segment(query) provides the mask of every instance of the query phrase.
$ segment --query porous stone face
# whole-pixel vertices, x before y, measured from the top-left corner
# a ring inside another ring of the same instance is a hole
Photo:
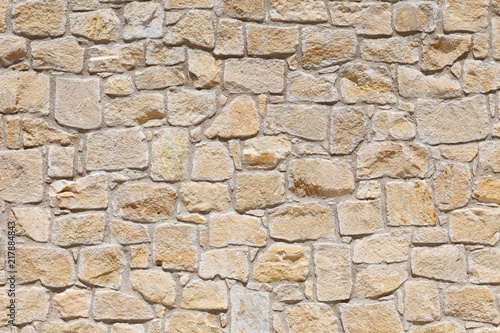
[[[444,4],[444,28],[445,32],[462,31],[474,32],[478,31],[486,26],[486,20],[488,1],[482,0],[469,0],[465,1],[453,0],[446,0]]]
[[[374,303],[351,305],[352,304],[341,305],[340,308],[341,318],[343,325],[347,332],[352,333],[360,333],[367,332],[380,333],[384,332],[391,333],[399,333],[403,332],[402,324],[396,312],[396,309],[393,302],[380,302],[378,303]]]
[[[391,293],[400,287],[408,278],[408,274],[405,268],[402,265],[395,264],[391,265],[370,265],[365,268],[361,269],[357,272],[355,289],[358,294],[364,297],[371,298],[376,298]]]
[[[285,185],[285,181],[282,175],[277,172],[270,172],[268,173],[239,173],[236,177],[235,202],[235,209],[238,211],[244,211],[252,209],[257,209],[274,206],[284,202]]]
[[[435,182],[435,187],[436,199],[438,203],[438,207],[443,210],[449,210],[465,206],[469,202],[470,192],[468,188],[471,181],[471,173],[468,165],[460,163],[441,163],[437,165],[437,176]]]
[[[419,281],[409,281],[405,283],[405,316],[406,320],[414,322],[429,322],[440,318],[440,307],[438,290],[435,285],[429,282]]]
[[[243,158],[248,168],[263,169],[271,169],[275,167],[291,153],[291,142],[286,136],[281,135],[279,136],[265,136],[246,140],[243,149]]]
[[[101,323],[93,323],[83,319],[76,320],[67,322],[61,321],[51,321],[44,325],[43,330],[44,333],[65,333],[76,332],[103,333],[107,333],[107,326]]]
[[[298,30],[295,28],[291,28],[272,26],[262,26],[259,24],[252,24],[247,26],[247,41],[248,51],[250,55],[269,55],[292,54],[295,52],[298,45]]]
[[[284,280],[295,281],[304,281],[308,275],[309,269],[308,267],[310,258],[310,248],[305,246],[282,243],[273,243],[266,251],[259,255],[255,267],[254,265],[253,276],[254,280],[267,283]]]
[[[479,284],[488,284],[499,283],[500,279],[500,250],[494,248],[492,249],[487,249],[475,251],[470,254],[469,259],[469,269],[471,273],[471,282]]]
[[[119,187],[115,193],[115,200],[113,204],[114,213],[119,216],[126,219],[142,222],[154,222],[169,217],[176,200],[176,190],[172,187],[168,185],[158,184],[153,185],[146,183],[129,183]]]
[[[462,99],[448,102],[438,102],[431,100],[420,100],[417,105],[416,110],[417,128],[420,136],[424,142],[431,144],[468,142],[485,138],[489,132],[489,127],[487,114],[486,99],[482,96],[477,95],[470,97],[466,97]],[[447,130],[453,128],[453,131]]]
[[[78,277],[83,282],[91,285],[116,289],[119,289],[122,279],[122,273],[125,267],[125,261],[124,254],[119,246],[113,245],[104,245],[106,246],[88,247],[81,250],[81,258],[78,269]]]
[[[75,279],[75,269],[72,257],[68,251],[52,247],[22,246],[16,248],[16,257],[17,261],[16,268],[17,269],[16,280],[20,284],[40,281],[43,286],[55,288],[60,288],[67,287],[73,284]]]
[[[190,212],[209,212],[213,210],[221,211],[230,206],[231,199],[228,187],[224,184],[214,184],[206,182],[192,182],[190,183],[184,183],[181,188],[182,198],[182,202]]]
[[[75,149],[72,147],[50,147],[48,155],[48,175],[51,177],[72,177],[73,173]]]
[[[436,35],[433,37],[428,36],[423,40],[422,61],[422,69],[425,71],[432,71],[441,69],[448,65],[452,65],[457,59],[469,51],[471,44],[471,37],[466,35],[455,35]]]
[[[272,0],[270,13],[271,19],[277,21],[300,22],[325,22],[328,18],[327,9],[324,3],[319,0],[307,0],[303,1],[295,0],[286,1],[278,0]]]
[[[270,328],[270,298],[268,293],[264,292],[254,291],[236,285],[231,289],[230,296],[230,302],[232,306],[231,311],[231,326],[234,330],[238,330],[251,333],[256,333],[268,331]]]
[[[93,41],[101,42],[115,40],[118,38],[120,21],[114,10],[110,9],[99,9],[101,10],[83,13],[75,13],[70,16],[70,29],[73,34],[77,36],[81,36],[89,39]]]
[[[51,219],[50,211],[51,210],[39,207],[13,207],[11,212],[10,221],[15,221],[16,225],[16,235],[22,235],[27,236],[37,242],[47,242],[49,238],[49,227]]]
[[[296,333],[303,332],[309,329],[319,333],[333,332],[337,333],[340,332],[339,327],[339,320],[335,317],[331,308],[325,304],[317,303],[305,303],[286,308],[285,316],[287,325],[290,333]]]
[[[411,270],[414,275],[438,280],[454,282],[463,282],[466,276],[465,257],[465,251],[463,247],[459,245],[443,245],[441,246],[432,248],[420,247],[413,248],[411,256]]]
[[[7,67],[11,65],[24,59],[26,55],[27,51],[27,47],[26,42],[23,38],[17,37],[9,37],[0,37],[0,66]]]
[[[7,72],[0,75],[0,100],[0,113],[35,112],[45,115],[49,115],[49,102],[50,90],[49,77],[43,74],[36,74],[32,72],[23,72],[19,73],[13,72]]]
[[[429,158],[428,151],[423,145],[413,144],[410,145],[398,143],[387,143],[373,143],[362,146],[358,152],[358,165],[357,176],[363,178],[378,178],[383,176],[398,177],[404,178],[418,176],[423,177],[428,169],[428,162]]]
[[[474,197],[483,202],[487,202],[500,203],[500,194],[498,191],[500,184],[500,178],[490,176],[488,177],[479,178],[475,184],[474,193]]]
[[[105,225],[105,213],[82,213],[80,214],[75,214],[59,217],[54,220],[52,242],[60,246],[64,247],[76,245],[86,245],[99,244],[103,241]]]
[[[215,247],[224,247],[228,245],[243,245],[263,247],[267,236],[267,232],[261,225],[261,220],[260,218],[233,213],[219,214],[215,213],[211,215],[210,224],[210,244]]]
[[[396,97],[392,90],[393,86],[392,78],[388,70],[384,67],[376,65],[354,64],[349,64],[342,67],[340,85],[343,100],[347,103],[353,103],[362,102],[382,104],[395,103]]]
[[[322,78],[324,77],[316,78],[315,76],[307,74],[303,72],[293,72],[288,75],[289,88],[287,92],[287,100],[294,102],[305,102],[309,101],[318,102],[334,102],[339,99],[337,90],[334,87],[336,77]]]
[[[497,90],[500,85],[500,80],[498,77],[500,74],[500,66],[495,62],[485,62],[475,60],[465,61],[464,68],[464,91],[467,93],[483,93]]]
[[[181,85],[185,83],[185,76],[181,68],[177,68],[154,66],[155,67],[150,67],[136,73],[135,86],[140,90],[145,90],[162,89],[173,86],[177,86]]]
[[[372,127],[375,132],[375,138],[379,140],[410,140],[415,137],[416,133],[415,125],[410,121],[408,115],[404,112],[381,111],[375,114],[373,124],[372,122]]]
[[[125,24],[122,32],[124,40],[130,40],[142,38],[157,38],[162,37],[163,33],[162,29],[164,14],[164,12],[160,4],[152,3],[144,3],[134,2],[126,5],[124,8],[124,14]]]
[[[495,299],[492,291],[488,287],[480,286],[466,286],[460,287],[452,286],[447,289],[445,295],[447,303],[446,314],[467,320],[490,323],[496,325],[500,323],[499,315],[495,305]]]
[[[494,246],[500,238],[500,222],[499,218],[500,212],[493,209],[471,208],[469,209],[463,209],[454,211],[450,216],[450,235],[452,242],[471,244],[482,244]]]
[[[198,47],[213,49],[215,44],[214,29],[214,20],[215,16],[212,12],[200,10],[191,10],[178,22],[172,27],[168,29],[164,39],[166,43],[176,45],[186,43]]]
[[[248,282],[249,268],[248,259],[249,251],[245,248],[232,248],[230,249],[220,249],[207,251],[201,254],[200,258],[199,275],[205,279],[212,279],[217,275],[224,279],[229,279],[238,280],[242,282]]]
[[[96,132],[88,135],[87,140],[87,145],[86,164],[87,170],[114,170],[128,168],[143,168],[147,166],[149,153],[148,152],[145,134],[139,129],[127,129],[125,130],[109,130],[102,132]]]
[[[132,288],[140,293],[148,301],[162,304],[169,307],[174,306],[176,297],[176,292],[175,290],[176,284],[174,279],[170,273],[159,271],[134,270],[131,274],[131,282]]]
[[[370,264],[383,263],[389,263],[402,262],[407,260],[409,256],[409,245],[411,241],[411,235],[408,231],[398,230],[387,233],[383,233],[377,234],[354,241],[353,262],[356,263],[366,263]]]
[[[63,145],[67,145],[72,143],[76,141],[77,137],[73,134],[68,132],[51,126],[42,120],[40,119],[25,118],[22,125],[23,137],[23,143],[25,147],[34,147],[41,146],[47,143],[58,143]]]
[[[144,60],[145,54],[144,56],[143,45],[140,43],[129,43],[131,44],[108,46],[95,46],[89,49],[90,59],[89,57],[88,66],[89,72],[93,73],[106,72],[114,72],[121,73],[136,67]]]
[[[51,206],[70,209],[70,210],[91,209],[100,209],[107,208],[108,204],[108,195],[107,191],[108,185],[107,178],[102,174],[96,174],[80,178],[75,181],[71,181],[63,180],[52,183],[48,192],[51,203]]]
[[[15,33],[31,37],[54,37],[63,35],[65,30],[66,20],[66,7],[65,2],[53,0],[45,1],[39,1],[32,0],[21,3],[18,3],[12,10],[12,17],[13,29]]]
[[[353,283],[352,276],[351,257],[349,247],[344,245],[332,244],[323,243],[315,245],[314,252],[314,263],[316,268],[315,273],[317,281],[317,297],[319,301],[332,301],[345,300],[350,298]]]
[[[244,19],[260,21],[264,19],[264,0],[251,0],[242,2],[237,0],[224,0],[222,3],[222,13],[228,16],[240,19]]]
[[[354,27],[357,34],[379,36],[392,34],[391,19],[391,8],[389,4],[379,3],[362,3],[344,2],[346,3],[330,2],[330,11],[332,18],[332,23],[337,26],[345,26]]]
[[[366,117],[362,109],[358,107],[334,107],[331,118],[331,139],[330,153],[337,155],[341,155],[350,154],[363,139],[364,132],[366,125]]]
[[[208,143],[198,146],[195,151],[193,157],[192,179],[198,181],[202,180],[209,181],[222,181],[230,178],[235,170],[227,149],[224,144],[215,142],[213,143]]]
[[[284,79],[284,62],[280,60],[253,59],[231,59],[226,61],[224,75],[225,88],[232,93],[281,93],[284,89],[285,84]]]
[[[340,234],[343,235],[358,235],[371,234],[382,230],[383,224],[381,213],[381,204],[380,200],[366,200],[368,201],[360,200],[350,200],[343,202],[337,206],[339,224]]]
[[[209,128],[205,131],[205,135],[210,138],[218,137],[226,139],[233,138],[242,138],[252,136],[258,132],[260,127],[259,122],[259,114],[254,100],[249,96],[239,96],[223,108],[221,113],[215,119]]]
[[[330,221],[332,215],[329,208],[315,203],[308,204],[292,205],[282,207],[269,215],[269,224],[270,236],[276,239],[291,241],[314,239],[331,236],[333,235],[333,226]]]
[[[442,332],[457,333],[464,333],[465,331],[464,327],[460,324],[453,321],[442,321],[444,322],[434,324],[430,324],[419,326],[414,327],[409,331],[412,333],[438,333]]]
[[[434,31],[437,21],[437,16],[439,12],[439,8],[438,5],[432,2],[399,2],[394,5],[394,12],[393,19],[395,30],[399,32],[429,32]]]
[[[16,291],[16,306],[19,306],[16,316],[15,323],[19,325],[31,323],[35,321],[46,321],[49,310],[49,301],[50,295],[48,289],[37,287],[23,287]]]
[[[60,124],[81,129],[93,129],[99,127],[102,120],[101,108],[99,104],[100,100],[100,84],[99,79],[72,79],[60,78],[56,80],[56,105],[55,118]]]
[[[181,307],[185,309],[209,310],[216,311],[227,310],[228,306],[228,296],[226,284],[222,281],[215,282],[211,281],[193,280],[186,285],[183,291],[183,298]]]
[[[114,99],[104,107],[105,119],[107,126],[132,126],[145,124],[151,120],[164,118],[164,97],[160,94],[144,94],[136,97],[118,99]]]
[[[152,319],[154,316],[152,309],[148,304],[139,298],[123,292],[102,289],[95,292],[93,307],[93,316],[95,320],[118,321],[143,321]]]
[[[88,317],[90,309],[91,301],[91,294],[88,290],[80,289],[67,289],[62,293],[58,294],[53,297],[54,305],[56,311],[61,318],[66,319],[76,318],[83,317]]]
[[[387,212],[387,223],[391,226],[414,225],[436,225],[435,213],[431,195],[431,190],[425,181],[411,181],[409,182],[391,182],[386,184]]]
[[[36,42],[32,44],[33,67],[37,69],[51,69],[76,73],[80,73],[83,69],[84,49],[80,47],[75,39],[71,38],[65,38],[54,41],[46,41]]]
[[[479,148],[479,164],[481,168],[486,172],[490,172],[499,173],[500,171],[500,144],[491,140],[490,142],[484,142],[480,143]]]
[[[111,227],[111,237],[121,244],[133,244],[145,242],[149,242],[150,238],[149,233],[145,226],[135,223],[131,222],[127,222],[116,220],[110,221]]]
[[[354,58],[356,51],[357,43],[356,36],[352,31],[318,27],[307,27],[303,29],[302,51],[304,59],[304,68],[309,69],[313,69],[330,66],[339,63],[345,62]]]
[[[317,105],[278,104],[276,105],[269,105],[265,120],[265,131],[269,134],[275,134],[284,133],[310,140],[320,141],[325,139],[327,135],[328,123],[328,107]]]
[[[197,245],[198,237],[197,228],[186,225],[174,225],[162,224],[156,228],[154,236],[154,261],[156,265],[162,265],[163,269],[176,270],[183,270],[192,271],[196,268],[197,256]]]
[[[293,186],[292,190],[300,196],[320,196],[333,197],[351,193],[354,189],[354,181],[353,176],[347,164],[339,162],[335,163],[324,159],[301,159],[299,160],[294,160],[291,165]]]
[[[190,76],[194,79],[194,86],[197,88],[211,88],[217,86],[220,82],[220,73],[221,61],[217,60],[209,53],[203,51],[195,50],[189,50],[188,53],[189,64],[188,62]]]
[[[425,75],[419,71],[411,68],[400,66],[398,70],[399,90],[401,95],[404,97],[419,98],[417,97],[447,98],[458,97],[461,93],[461,89],[459,81],[447,75]]]
[[[166,128],[155,132],[152,145],[152,153],[151,176],[154,181],[177,181],[184,180],[187,174],[188,152],[190,145],[187,130],[175,128]]]
[[[25,151],[4,151],[0,152],[0,198],[6,201],[11,202],[27,203],[38,202],[42,200],[43,193],[42,174],[42,169],[43,165],[41,152],[37,150],[27,150]]]
[[[187,333],[196,331],[202,333],[222,333],[224,332],[218,323],[217,316],[206,312],[185,311],[175,310],[167,317],[166,326],[165,324],[166,333]]]
[[[395,38],[379,39],[369,39],[364,41],[361,47],[362,58],[369,61],[412,64],[417,62],[419,57],[418,50],[418,43],[416,40],[400,38],[401,37],[393,37]]]
[[[241,21],[237,20],[229,19],[225,19],[221,18],[219,21],[219,28],[216,42],[214,52],[215,55],[233,56],[243,56],[245,45],[244,47],[243,25]]]

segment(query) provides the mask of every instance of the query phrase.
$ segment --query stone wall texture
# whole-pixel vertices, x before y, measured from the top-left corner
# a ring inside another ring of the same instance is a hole
[[[0,333],[403,333],[500,333],[500,0],[358,0],[0,0],[0,210],[1,214]],[[7,261],[8,221],[16,224],[16,317],[14,325],[8,323],[7,311],[10,268]]]

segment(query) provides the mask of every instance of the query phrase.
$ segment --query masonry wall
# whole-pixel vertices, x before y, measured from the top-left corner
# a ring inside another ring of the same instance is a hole
[[[2,236],[0,332],[36,333],[275,333],[496,333],[500,332],[500,132],[498,92],[500,79],[500,0],[378,1],[282,0],[174,0],[152,1],[80,0],[0,0],[0,197]],[[8,322],[9,287],[9,276],[15,275],[15,326]],[[9,227],[15,230],[15,264],[8,261],[9,253]]]

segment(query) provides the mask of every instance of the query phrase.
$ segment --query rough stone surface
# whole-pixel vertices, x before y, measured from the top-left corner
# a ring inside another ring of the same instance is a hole
[[[253,277],[256,281],[263,282],[271,282],[283,280],[296,281],[304,281],[309,271],[310,248],[305,246],[282,243],[274,243],[264,252],[258,257],[253,273]]]
[[[353,261],[355,263],[366,263],[370,264],[402,262],[408,259],[410,250],[409,245],[411,241],[411,237],[410,232],[398,230],[387,233],[382,233],[363,238],[354,242]]]
[[[445,295],[447,302],[446,313],[451,316],[473,321],[484,322],[498,325],[500,322],[498,311],[495,304],[495,299],[492,291],[488,287],[480,286],[468,286],[460,287],[452,286],[447,289]]]
[[[261,225],[261,220],[260,218],[232,213],[228,213],[226,214],[212,214],[210,227],[211,231],[210,238],[210,244],[214,247],[224,247],[228,245],[243,245],[263,247],[267,236],[267,231]]]
[[[355,35],[352,31],[317,27],[306,27],[303,31],[302,51],[304,59],[304,68],[311,69],[325,67],[350,60],[354,57],[356,50],[357,43]]]
[[[427,148],[423,145],[394,143],[371,143],[361,147],[357,154],[358,158],[358,167],[357,176],[363,178],[378,178],[384,176],[407,178],[407,177],[424,176],[428,169],[428,163],[429,157]]]
[[[500,0],[153,0],[0,0],[0,221],[4,222],[0,235],[0,302],[7,315],[13,274],[16,279],[16,321],[13,326],[6,315],[0,316],[0,333],[329,333],[500,333],[500,189]]]
[[[177,197],[175,189],[171,186],[162,184],[134,183],[129,183],[120,186],[115,193],[116,197],[113,206],[114,213],[119,216],[126,219],[142,222],[154,222],[169,217],[174,206]]]
[[[88,170],[112,170],[128,168],[143,168],[147,166],[149,153],[147,149],[146,138],[143,132],[138,129],[127,129],[125,130],[110,130],[102,132],[96,132],[88,135],[87,143],[86,166]]]
[[[450,235],[452,242],[461,243],[495,245],[500,238],[500,222],[499,218],[500,212],[494,209],[472,208],[470,209],[463,209],[454,211],[450,216]]]
[[[415,225],[425,226],[426,225],[436,225],[435,213],[431,195],[431,190],[425,181],[410,181],[408,182],[391,182],[386,184],[387,214],[387,224],[390,226]]]
[[[284,206],[270,214],[269,219],[269,225],[270,235],[272,238],[290,241],[317,239],[321,237],[333,236],[333,226],[330,221],[332,215],[329,208],[315,203],[305,204]]]
[[[360,235],[371,234],[382,230],[383,224],[381,213],[381,204],[380,200],[355,200],[350,201],[345,201],[337,206],[340,235]]]
[[[24,151],[4,151],[0,152],[0,198],[9,202],[29,203],[41,201],[43,195],[42,172],[43,163],[41,153],[37,150],[28,150]]]
[[[367,332],[376,333],[380,333],[384,332],[389,333],[402,333],[403,331],[402,325],[399,316],[398,316],[393,302],[380,302],[378,303],[374,303],[354,305],[348,304],[340,306],[341,320],[346,331],[350,333],[363,333]]]
[[[339,324],[338,320],[330,307],[324,304],[316,303],[304,303],[287,308],[285,315],[289,333],[297,333],[309,330],[320,333],[334,332],[336,333],[340,332],[338,324]]]
[[[351,257],[349,247],[344,245],[328,244],[325,243],[316,245],[314,250],[314,261],[316,269],[315,273],[317,281],[317,297],[319,301],[334,301],[345,300],[350,298],[353,283],[352,276]]]
[[[73,34],[77,36],[82,36],[94,41],[98,41],[98,42],[114,40],[118,38],[120,21],[116,13],[111,9],[100,9],[102,10],[84,13],[78,13],[70,15],[70,29]]]
[[[245,248],[232,248],[230,249],[222,249],[212,250],[202,253],[200,257],[199,276],[205,279],[212,279],[216,276],[219,276],[223,279],[229,279],[238,280],[245,283],[248,279],[249,272],[248,257],[249,251]]]
[[[476,140],[483,139],[488,135],[489,129],[486,102],[484,97],[476,95],[471,97],[466,97],[460,100],[445,102],[439,102],[428,100],[421,100],[418,104],[416,109],[417,129],[423,141],[430,144],[467,142]],[[453,128],[453,131],[447,130]]]
[[[122,280],[122,274],[125,264],[124,254],[119,246],[113,245],[104,245],[106,246],[88,247],[84,248],[81,252],[81,260],[78,269],[78,276],[81,281],[88,284],[96,286],[118,289]]]
[[[408,274],[405,268],[401,265],[397,264],[391,265],[370,265],[365,268],[361,269],[357,272],[355,289],[358,294],[364,297],[371,298],[376,298],[391,293],[400,287],[408,278]]]
[[[454,282],[464,282],[466,274],[465,261],[465,252],[463,246],[449,245],[443,245],[435,248],[417,247],[412,249],[411,260],[411,268],[414,275],[438,280]]]
[[[302,159],[300,160],[295,160],[291,166],[292,171],[293,191],[301,196],[321,196],[332,197],[339,196],[351,193],[354,189],[354,183],[353,176],[347,165],[340,162],[334,163],[324,159]]]

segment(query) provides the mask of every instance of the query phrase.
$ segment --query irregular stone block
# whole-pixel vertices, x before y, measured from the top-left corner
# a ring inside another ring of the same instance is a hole
[[[262,227],[262,223],[260,218],[232,213],[223,214],[215,213],[211,215],[210,222],[210,244],[214,247],[224,247],[230,245],[243,245],[261,247],[266,245],[267,232],[265,228]]]
[[[347,26],[354,27],[357,34],[361,35],[380,36],[392,34],[391,20],[392,16],[390,4],[382,3],[365,3],[343,2],[338,2],[330,2],[330,10],[333,25],[338,26]]]
[[[356,276],[356,283],[355,287],[356,293],[363,297],[372,298],[377,298],[391,293],[399,288],[408,278],[408,274],[405,266],[396,264],[390,265],[370,265],[365,268],[359,269]]]
[[[357,42],[355,33],[351,31],[321,27],[314,27],[304,27],[302,33],[302,43],[303,63],[304,69],[313,69],[325,67],[348,61],[354,58],[356,52]]]
[[[270,329],[270,300],[269,293],[266,292],[252,291],[236,284],[230,291],[231,313],[231,326],[233,330],[251,333],[255,333],[268,332]]]
[[[52,227],[53,232],[52,237],[52,242],[58,246],[65,247],[76,245],[90,245],[102,243],[104,236],[104,231],[106,223],[105,220],[106,215],[103,213],[83,213],[79,214],[72,214],[56,218]]]
[[[197,266],[197,256],[198,233],[196,227],[185,225],[175,225],[161,224],[156,229],[154,237],[154,261],[155,265],[162,265],[163,268],[169,270],[181,270],[194,271]]]
[[[393,22],[396,32],[433,32],[436,26],[439,9],[438,5],[432,2],[398,2],[393,6],[394,10]]]
[[[258,209],[275,206],[284,202],[285,186],[285,181],[283,175],[278,172],[268,172],[266,173],[239,173],[236,175],[235,198],[236,201],[235,208],[238,212],[254,209]]]
[[[96,42],[100,42],[116,40],[118,38],[119,34],[120,21],[114,10],[110,9],[100,9],[95,11],[83,13],[75,13],[70,15],[70,27],[71,33],[77,36],[82,36]]]
[[[341,76],[340,85],[342,97],[346,103],[354,103],[361,102],[383,104],[396,103],[396,97],[393,91],[393,82],[390,73],[385,67],[376,65],[354,64],[344,65],[341,71]]]
[[[334,107],[331,115],[331,119],[330,152],[335,155],[343,155],[352,153],[352,152],[363,139],[366,125],[366,116],[360,107],[352,106],[347,107]]]
[[[154,133],[152,147],[151,178],[156,181],[178,181],[186,179],[189,146],[190,146],[187,130],[175,128],[165,128]]]
[[[49,106],[50,88],[49,77],[43,74],[37,74],[30,72],[9,72],[0,75],[0,113],[34,112],[38,112],[44,115],[49,115]]]
[[[488,2],[487,0],[468,0],[464,1],[458,0],[446,0],[444,3],[444,31],[446,32],[461,31],[476,32],[487,26]]]
[[[107,72],[114,72],[121,73],[135,68],[144,61],[144,56],[143,45],[140,43],[129,43],[131,44],[107,46],[94,46],[88,50],[90,57],[88,61],[88,69],[90,73]]]
[[[61,180],[53,183],[51,185],[48,192],[50,200],[51,206],[73,210],[88,209],[100,209],[107,208],[108,204],[108,185],[107,178],[101,173],[99,174],[95,174],[80,178],[74,181]]]
[[[246,59],[230,59],[226,61],[224,76],[225,88],[231,93],[252,93],[256,94],[271,93],[279,93],[283,92],[285,85],[284,74],[285,76],[285,65],[283,60],[273,59],[267,59],[250,58]]]
[[[119,289],[122,281],[122,274],[125,268],[126,263],[124,254],[120,247],[116,245],[102,245],[104,246],[87,247],[83,248],[80,253],[80,260],[78,268],[78,276],[81,281],[90,285],[115,289]],[[119,308],[109,309],[116,312]]]
[[[435,212],[431,194],[431,190],[425,181],[416,180],[418,181],[398,182],[390,182],[386,184],[387,212],[387,224],[390,226],[415,225],[421,226],[428,225],[436,225]]]
[[[404,332],[401,322],[393,302],[381,302],[377,303],[357,304],[342,304],[340,307],[341,319],[346,332],[353,333],[364,333],[368,332],[375,333],[400,333]]]
[[[116,98],[107,103],[104,108],[106,125],[111,126],[133,126],[145,124],[151,120],[164,118],[164,99],[162,94],[143,94],[128,98]]]
[[[492,209],[473,208],[469,209],[463,209],[452,212],[450,216],[450,235],[452,242],[458,243],[475,244],[481,244],[493,246],[497,243],[500,238],[500,211]]]
[[[374,39],[368,39],[364,40],[362,46],[361,45],[362,58],[369,61],[373,61],[393,63],[399,63],[412,64],[417,62],[419,58],[418,41],[400,37],[392,37],[394,38]]]
[[[104,290],[97,290],[94,297],[93,310],[93,317],[95,320],[118,321],[145,321],[154,318],[154,314],[150,306],[145,302],[139,298],[122,292],[103,289]]]
[[[64,38],[55,40],[35,42],[31,44],[32,50],[31,48],[33,63],[33,68],[40,69],[49,69],[77,73],[81,73],[83,69],[84,52],[84,48],[80,47],[76,39],[67,37],[69,38]]]
[[[495,298],[492,291],[488,287],[478,286],[464,286],[460,287],[454,286],[450,286],[446,291],[445,297],[447,302],[446,310],[446,314],[452,316],[461,318],[465,320],[469,320],[488,323],[496,325],[500,323],[499,315],[495,305]]]
[[[143,270],[133,270],[131,273],[131,281],[132,289],[137,291],[147,300],[151,302],[158,303],[171,307],[174,306],[176,297],[176,283],[171,274],[163,271]]]
[[[66,19],[66,3],[62,1],[51,0],[43,1],[30,0],[25,2],[16,4],[12,11],[12,16],[13,30],[15,33],[31,37],[54,37],[63,35],[65,31]]]
[[[164,16],[164,12],[161,5],[153,2],[148,3],[144,2],[132,2],[132,3],[125,5],[123,15],[124,15],[125,23],[123,27],[123,36],[124,40],[130,40],[142,38],[159,38],[163,36],[163,31],[162,29]]]
[[[215,45],[215,39],[214,24],[215,16],[213,12],[200,10],[191,10],[177,23],[173,26],[168,28],[164,39],[166,43],[176,45],[185,44],[208,49],[213,49]]]
[[[305,281],[309,272],[309,265],[310,253],[311,251],[309,247],[295,244],[277,243],[273,243],[266,251],[261,253],[258,258],[253,271],[254,280],[261,282],[267,283],[284,280],[295,281]]]
[[[263,136],[258,138],[254,138],[245,141],[243,149],[243,158],[248,168],[253,169],[271,169],[275,167],[290,154],[292,145],[289,139],[283,135],[278,136]]]
[[[205,310],[214,311],[223,311],[228,309],[228,296],[226,284],[222,281],[205,281],[197,279],[191,281],[184,287],[181,307],[185,309]]]
[[[288,332],[295,333],[305,332],[309,330],[319,333],[339,333],[339,320],[334,315],[333,311],[328,305],[319,303],[305,303],[286,308],[285,317],[288,328]]]
[[[202,279],[212,279],[219,275],[223,279],[229,279],[238,280],[244,283],[248,282],[249,268],[248,257],[249,251],[245,248],[233,248],[229,249],[219,249],[207,251],[201,254],[200,259],[199,274]]]
[[[20,37],[4,36],[6,37],[0,37],[0,66],[7,67],[24,59],[27,53],[27,43],[25,39]],[[0,22],[0,31],[1,29],[1,20]]]
[[[349,247],[345,245],[331,244],[324,243],[322,244],[316,244],[314,248],[315,250],[314,256],[315,272],[317,285],[316,289],[318,301],[333,301],[346,300],[350,298],[353,283],[352,278],[351,256]]]
[[[381,213],[381,204],[380,200],[371,200],[367,201],[361,200],[346,200],[337,206],[339,224],[340,234],[343,235],[358,235],[371,234],[382,230],[383,224]]]
[[[462,207],[466,205],[469,201],[470,194],[469,187],[471,180],[471,175],[469,167],[467,164],[457,163],[439,163],[437,166],[437,173],[434,186],[435,189],[436,199],[438,206],[441,210],[448,210]]]
[[[462,245],[443,245],[442,246],[429,248],[423,247],[417,247],[412,249],[411,262],[411,269],[413,274],[417,276],[422,276],[428,278],[452,282],[464,282],[466,277],[465,258],[465,251]]]
[[[26,150],[22,151],[0,151],[0,198],[6,201],[11,202],[27,203],[40,202],[43,198],[43,176],[42,172],[43,164],[41,152],[37,150]]]
[[[426,281],[409,281],[405,283],[405,319],[414,322],[428,322],[440,319],[440,306],[438,290],[434,284]]]
[[[193,156],[193,166],[191,174],[191,179],[197,181],[223,181],[232,177],[234,170],[233,163],[229,155],[229,151],[223,143],[219,142],[205,142],[207,143],[198,144]]]
[[[410,251],[409,247],[411,242],[411,232],[404,230],[394,230],[390,232],[377,234],[359,239],[354,241],[353,262],[356,263],[366,263],[370,264],[402,262],[408,260]]]

